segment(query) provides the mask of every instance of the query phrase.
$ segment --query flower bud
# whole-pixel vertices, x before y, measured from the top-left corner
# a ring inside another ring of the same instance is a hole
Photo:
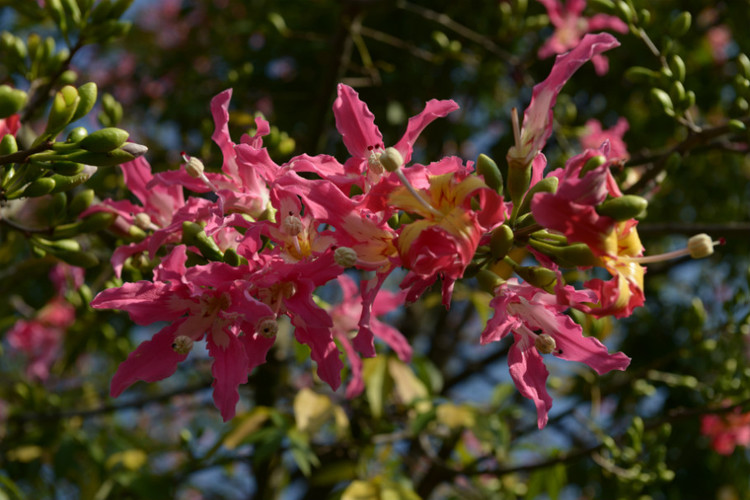
[[[5,134],[0,142],[0,155],[6,155],[16,153],[18,149],[17,143],[15,137],[11,134]]]
[[[68,206],[68,215],[72,218],[77,216],[90,206],[94,199],[95,195],[94,191],[91,189],[86,189],[79,192],[73,197]]]
[[[380,163],[387,171],[392,172],[398,170],[403,164],[403,158],[400,152],[396,149],[392,147],[388,147],[380,156],[379,159]]]
[[[149,149],[144,145],[139,144],[130,142],[127,142],[121,146],[120,146],[119,150],[129,154],[136,158],[144,155]]]
[[[657,88],[651,88],[650,93],[651,97],[654,103],[660,106],[664,113],[670,116],[674,116],[674,106],[672,100],[667,92],[661,89]]]
[[[494,294],[496,289],[505,282],[502,278],[495,273],[487,269],[480,269],[476,275],[477,280],[480,288],[481,289],[491,294]]]
[[[6,118],[20,111],[26,103],[27,95],[24,91],[10,87],[9,85],[0,85],[0,119]]]
[[[69,85],[67,85],[56,93],[49,115],[45,132],[46,135],[53,136],[57,135],[71,120],[77,108],[80,99],[76,88]]]
[[[46,168],[53,171],[58,174],[69,176],[80,174],[85,168],[83,164],[74,162],[64,161],[59,161],[55,162],[49,163],[42,165]]]
[[[581,169],[578,175],[579,178],[584,178],[585,174],[599,167],[607,162],[607,158],[602,155],[597,155],[588,159],[584,165]]]
[[[560,259],[560,265],[572,265],[578,267],[589,267],[597,265],[600,263],[599,259],[595,256],[589,247],[583,243],[577,243],[557,248],[554,256]]]
[[[504,224],[497,227],[491,232],[490,247],[490,252],[495,259],[500,259],[506,256],[512,247],[514,242],[514,234],[511,228],[508,225]]]
[[[77,127],[70,131],[66,139],[66,143],[77,143],[87,136],[88,132],[86,128],[81,126],[82,127]]]
[[[113,127],[108,127],[94,132],[82,139],[78,145],[86,151],[98,153],[105,153],[113,150],[123,145],[129,137],[128,131]]]
[[[77,89],[80,100],[73,116],[70,122],[80,119],[89,113],[93,108],[96,102],[97,96],[97,85],[93,82],[88,82],[78,87]]]
[[[518,213],[523,214],[529,212],[532,198],[535,194],[540,192],[555,193],[559,183],[559,179],[556,177],[548,177],[541,180],[532,186],[525,195]]]
[[[26,197],[36,197],[44,195],[51,193],[55,186],[55,180],[49,177],[42,177],[31,182],[24,190],[21,196]]]
[[[617,221],[623,221],[635,218],[641,215],[646,209],[648,204],[647,200],[639,196],[633,195],[623,195],[623,196],[610,199],[597,206],[595,209],[599,215],[607,216]]]
[[[480,154],[477,160],[477,172],[482,175],[486,184],[501,195],[503,191],[503,177],[495,161],[488,156],[483,154]]]
[[[183,335],[179,335],[173,340],[172,347],[173,351],[177,353],[182,355],[187,354],[193,349],[194,341],[190,337]]]
[[[201,253],[206,259],[214,261],[223,261],[223,254],[214,240],[208,236],[200,225],[194,222],[184,220],[182,228],[183,235],[182,239],[185,244],[197,247]]]
[[[528,283],[551,293],[554,289],[557,279],[557,274],[550,269],[539,266],[531,266],[527,267],[519,267],[513,270]]]
[[[687,245],[690,256],[695,259],[703,258],[711,255],[713,252],[714,243],[710,236],[704,233],[701,233],[693,236],[689,239]]]
[[[691,13],[687,11],[683,11],[673,20],[669,28],[669,31],[672,36],[676,38],[681,36],[687,33],[690,28],[692,20]]]
[[[334,252],[334,259],[336,263],[342,267],[347,268],[354,266],[357,262],[358,258],[357,253],[352,248],[346,247],[338,247]]]
[[[555,339],[551,336],[547,334],[539,334],[535,339],[535,347],[543,354],[549,354],[555,352],[557,348]]]
[[[278,324],[276,320],[272,318],[268,318],[263,320],[258,324],[257,329],[257,333],[262,336],[269,339],[275,337],[278,331]]]

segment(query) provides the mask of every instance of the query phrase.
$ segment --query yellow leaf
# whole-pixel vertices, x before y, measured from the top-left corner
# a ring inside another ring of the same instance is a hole
[[[121,465],[128,470],[133,471],[140,469],[147,461],[148,457],[144,451],[139,449],[131,449],[115,453],[108,458],[106,464],[107,468],[111,469],[118,465]]]
[[[388,358],[388,371],[394,383],[394,389],[400,400],[405,404],[409,405],[418,400],[423,400],[416,403],[416,408],[421,413],[431,410],[431,404],[427,399],[429,394],[426,386],[422,382],[414,373],[408,365],[395,358]]]
[[[316,393],[308,388],[303,388],[295,397],[293,405],[296,425],[298,429],[309,434],[315,434],[330,418],[334,417],[334,406],[329,397],[325,395]]]
[[[437,421],[453,430],[472,427],[475,423],[475,417],[473,411],[469,408],[463,405],[457,405],[450,403],[445,403],[436,408],[436,415]]]
[[[38,446],[34,445],[26,445],[10,450],[7,454],[8,459],[11,461],[16,461],[25,463],[30,462],[38,458],[42,455],[42,448]]]
[[[375,485],[369,482],[358,480],[351,483],[342,494],[341,500],[380,500],[379,495],[379,488]]]
[[[240,422],[232,431],[228,433],[223,442],[224,447],[231,450],[236,448],[246,437],[258,430],[269,417],[270,413],[267,407],[257,407],[243,417]]]

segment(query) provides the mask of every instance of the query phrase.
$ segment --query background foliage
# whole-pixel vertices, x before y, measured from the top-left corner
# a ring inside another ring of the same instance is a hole
[[[567,84],[555,110],[555,133],[547,154],[553,168],[580,150],[578,138],[591,117],[610,127],[623,115],[631,125],[625,137],[631,157],[619,175],[632,192],[650,198],[648,212],[638,227],[648,254],[678,248],[689,234],[705,232],[728,240],[711,259],[648,266],[645,307],[623,321],[577,317],[586,331],[633,358],[630,369],[601,377],[564,363],[550,364],[555,402],[547,429],[536,429],[533,407],[517,393],[506,372],[507,343],[478,349],[478,337],[488,313],[488,295],[465,284],[457,288],[450,311],[441,307],[437,292],[389,317],[416,347],[415,361],[407,366],[388,354],[366,361],[366,393],[351,401],[313,381],[308,359],[286,330],[268,360],[242,388],[238,417],[225,425],[210,400],[210,360],[195,352],[175,376],[158,384],[137,384],[115,401],[108,397],[109,381],[118,364],[150,331],[133,327],[124,314],[91,310],[87,304],[113,275],[107,262],[119,236],[103,230],[79,237],[102,264],[87,268],[85,285],[56,292],[47,277],[57,258],[35,252],[29,234],[0,220],[0,332],[30,317],[60,293],[75,307],[75,320],[64,332],[47,379],[28,376],[29,359],[3,340],[0,366],[0,498],[529,498],[696,498],[737,499],[750,497],[750,454],[745,446],[720,455],[700,430],[702,416],[750,412],[748,246],[750,227],[750,163],[747,156],[750,74],[747,2],[591,1],[584,14],[609,13],[630,23],[630,33],[617,36],[623,46],[609,53],[610,71],[600,77],[588,64]],[[473,161],[481,152],[501,161],[511,143],[509,109],[526,107],[533,84],[545,78],[553,61],[536,57],[539,47],[553,32],[542,4],[523,0],[474,2],[359,0],[249,0],[78,1],[81,10],[104,3],[112,9],[95,22],[75,18],[70,2],[0,1],[0,80],[29,92],[18,143],[29,142],[43,129],[50,93],[68,83],[97,82],[101,98],[93,112],[76,124],[92,129],[118,124],[145,146],[155,171],[177,167],[181,150],[202,158],[208,167],[221,165],[220,151],[211,142],[210,98],[226,88],[233,87],[232,137],[248,131],[253,113],[261,112],[274,127],[267,145],[277,162],[302,152],[346,155],[330,111],[338,81],[354,86],[376,116],[387,143],[399,138],[408,119],[431,98],[456,99],[462,110],[432,124],[418,143],[418,162],[453,153]],[[98,199],[128,197],[118,168],[101,170],[74,193],[93,188]],[[18,54],[11,32],[28,49],[51,36],[55,49]],[[76,221],[70,208],[46,223],[52,226]],[[686,11],[693,22],[683,29]]]

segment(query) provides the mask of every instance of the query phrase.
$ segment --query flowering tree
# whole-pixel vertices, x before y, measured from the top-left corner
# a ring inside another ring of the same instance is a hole
[[[9,1],[3,15],[0,103],[0,256],[3,385],[0,389],[0,491],[8,498],[492,498],[600,498],[743,497],[749,494],[750,395],[748,286],[747,135],[750,68],[736,6],[694,8],[626,0],[506,1],[471,7],[440,2],[270,2],[252,7],[236,0],[134,4],[129,0]]]

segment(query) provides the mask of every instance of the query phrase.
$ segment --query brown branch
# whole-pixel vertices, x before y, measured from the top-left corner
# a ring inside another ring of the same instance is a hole
[[[641,235],[651,235],[674,234],[692,235],[700,233],[706,233],[714,237],[737,238],[750,236],[750,222],[707,223],[693,223],[666,222],[662,223],[642,223],[637,226],[638,233]]]
[[[666,168],[668,159],[673,153],[677,153],[683,156],[696,148],[707,144],[713,140],[724,135],[734,132],[733,128],[727,124],[705,129],[696,133],[692,133],[684,140],[665,153],[653,156],[633,157],[625,166],[635,166],[647,164],[651,164],[639,180],[624,191],[630,194],[641,192],[646,189],[647,185],[661,173]],[[739,120],[746,125],[750,125],[750,117],[745,117]]]
[[[172,390],[161,394],[141,398],[127,402],[112,404],[106,404],[95,408],[84,410],[62,410],[54,412],[45,412],[25,413],[9,416],[8,420],[24,423],[34,421],[53,421],[77,417],[84,418],[88,418],[103,414],[110,413],[125,409],[137,408],[141,408],[149,404],[164,401],[180,395],[193,393],[210,388],[212,380],[204,380],[204,381]]]
[[[417,14],[426,19],[437,23],[459,35],[479,45],[489,52],[497,56],[515,66],[519,64],[519,59],[512,54],[504,50],[497,45],[489,38],[455,21],[445,14],[437,12],[427,8],[404,0],[397,1],[397,8]]]

